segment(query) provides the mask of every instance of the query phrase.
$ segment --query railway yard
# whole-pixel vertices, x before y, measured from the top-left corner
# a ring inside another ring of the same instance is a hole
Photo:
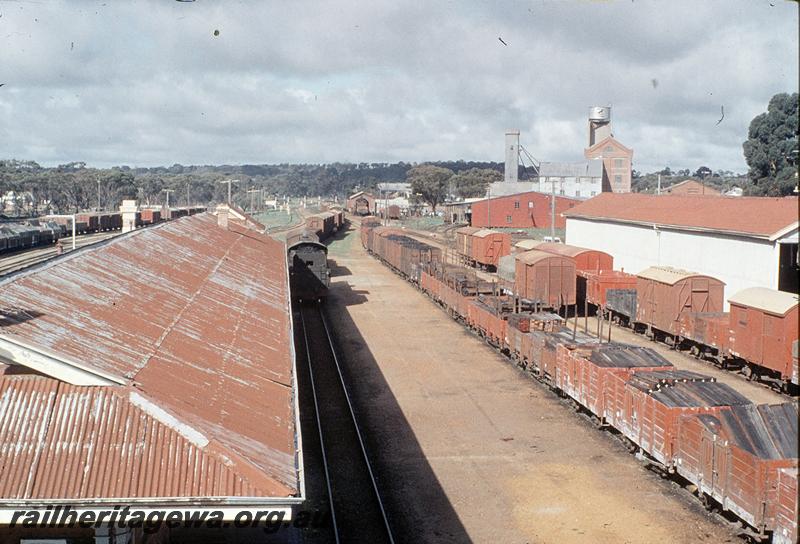
[[[142,410],[140,425],[160,425],[176,437],[151,443],[141,435],[139,445],[194,482],[208,476],[187,458],[229,459],[229,485],[218,479],[215,501],[207,503],[175,481],[167,492],[199,512],[226,503],[247,511],[262,503],[291,512],[282,530],[174,528],[160,535],[170,542],[535,542],[539,543],[698,542],[796,542],[797,406],[791,378],[757,379],[771,370],[736,363],[725,347],[695,344],[696,335],[640,327],[640,318],[599,303],[592,278],[612,261],[570,246],[504,240],[485,230],[450,229],[435,234],[333,211],[298,211],[299,219],[266,218],[276,223],[264,226],[236,209],[219,206],[214,211],[127,232],[102,232],[78,237],[83,249],[67,259],[50,246],[4,256],[0,295],[4,297],[0,399],[14,399],[11,413],[0,413],[3,441],[27,452],[33,438],[14,417],[32,391],[59,379],[79,392],[88,385],[116,391]],[[0,459],[0,467],[29,464],[31,487],[0,486],[0,496],[33,499],[40,476],[36,455],[46,455],[57,439],[46,423],[66,416],[58,402],[38,415],[44,438],[33,457]],[[77,428],[71,443],[98,442],[105,453],[132,439]],[[100,498],[68,479],[50,493],[89,505]],[[102,473],[134,491],[138,501],[164,495],[141,487],[136,473]],[[75,277],[82,269],[79,286],[38,300],[28,289]],[[55,531],[17,529],[0,535],[23,540],[62,535]],[[712,288],[693,286],[691,303],[714,299]],[[55,316],[74,306],[75,322],[61,329]],[[162,373],[182,384],[180,393],[158,384]],[[467,256],[477,247],[492,259],[489,267]],[[150,307],[149,325],[121,317],[138,313]],[[636,276],[623,278],[646,304]],[[192,399],[196,387],[210,389],[208,401]],[[81,466],[68,448],[61,463]],[[129,350],[154,353],[141,364]],[[528,270],[547,262],[547,277]],[[467,248],[466,233],[484,240]],[[180,459],[172,455],[173,447],[188,448]],[[153,297],[167,297],[153,314]],[[725,323],[729,314],[716,312],[714,322]],[[120,275],[112,281],[99,263]],[[108,363],[95,363],[98,353],[110,358]],[[73,481],[87,482],[92,469]],[[142,273],[157,292],[137,279]],[[606,301],[620,294],[606,288]],[[260,409],[258,420],[244,414]],[[308,515],[311,523],[292,525]],[[164,260],[178,258],[178,269]],[[209,373],[199,382],[191,375]]]

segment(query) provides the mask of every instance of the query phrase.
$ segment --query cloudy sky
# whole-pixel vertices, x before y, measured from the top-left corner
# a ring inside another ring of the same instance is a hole
[[[773,93],[798,91],[798,5],[784,0],[713,1],[435,1],[372,0],[365,2],[115,1],[0,0],[0,158],[30,159],[49,166],[79,159],[95,166],[356,161],[503,160],[503,134],[507,128],[520,128],[522,145],[538,160],[561,161],[580,160],[587,140],[587,106],[611,104],[614,134],[634,151],[634,168],[647,172],[665,167],[746,170],[741,148],[751,118],[764,110]]]

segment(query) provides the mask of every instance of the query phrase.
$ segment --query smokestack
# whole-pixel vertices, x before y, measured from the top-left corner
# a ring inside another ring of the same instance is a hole
[[[520,130],[508,130],[505,134],[505,163],[504,182],[518,182],[519,151],[519,140]]]
[[[228,230],[229,210],[228,205],[221,204],[217,206],[216,210],[218,222],[218,227]]]
[[[136,200],[123,200],[119,209],[122,217],[122,233],[126,233],[136,229],[136,219],[138,208]]]

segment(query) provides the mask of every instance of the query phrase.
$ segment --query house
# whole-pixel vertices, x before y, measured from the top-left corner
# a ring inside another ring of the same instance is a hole
[[[717,196],[721,195],[720,191],[699,181],[692,179],[687,179],[685,180],[671,185],[662,190],[662,194],[687,195],[694,195]]]

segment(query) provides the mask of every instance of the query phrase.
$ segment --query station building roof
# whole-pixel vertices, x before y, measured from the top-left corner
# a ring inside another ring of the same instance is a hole
[[[233,220],[223,229],[212,214],[199,214],[139,230],[70,253],[0,281],[0,360],[13,364],[0,373],[0,501],[66,499],[85,502],[110,498],[222,501],[248,497],[290,500],[302,495],[300,436],[297,422],[291,316],[284,244]]]
[[[599,220],[654,226],[671,227],[681,229],[732,234],[774,240],[798,227],[798,197],[777,198],[765,197],[728,197],[688,195],[655,195],[635,193],[602,193],[563,213],[567,218]]]

